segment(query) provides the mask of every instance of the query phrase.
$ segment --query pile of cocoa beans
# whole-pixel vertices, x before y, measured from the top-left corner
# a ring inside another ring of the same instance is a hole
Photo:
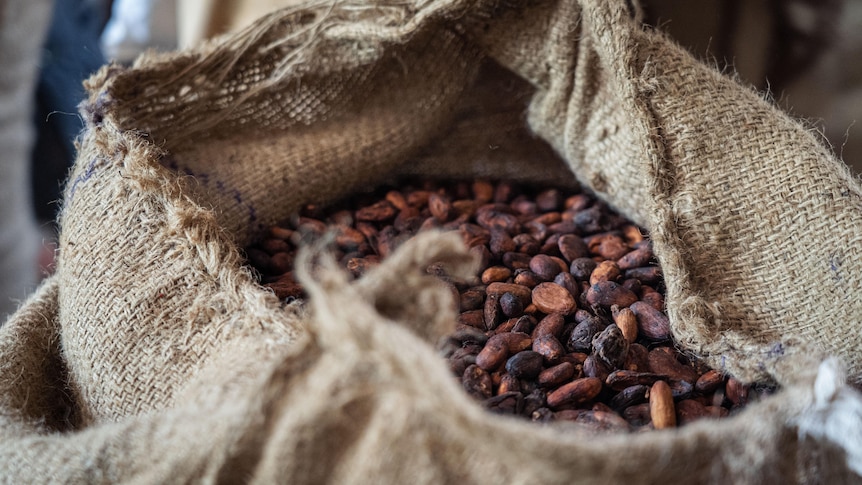
[[[304,298],[303,290],[293,276],[293,261],[299,247],[329,236],[332,251],[345,269],[356,278],[388,256],[397,246],[420,231],[434,229],[457,231],[482,264],[474,282],[452,281],[438,265],[431,265],[427,271],[440,277],[457,294],[460,308],[456,330],[441,344],[440,352],[465,391],[492,412],[522,416],[540,422],[566,422],[591,431],[621,432],[674,427],[705,418],[721,418],[775,390],[765,386],[751,387],[710,368],[674,347],[664,305],[662,274],[644,232],[584,191],[525,187],[514,183],[481,181],[468,182],[410,181],[353,197],[327,207],[307,206],[283,225],[271,228],[268,237],[245,251],[251,264],[261,275],[262,282],[287,301]]]

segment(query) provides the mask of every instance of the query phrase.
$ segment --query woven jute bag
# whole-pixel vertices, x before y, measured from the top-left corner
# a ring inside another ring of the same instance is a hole
[[[862,480],[862,397],[847,381],[862,381],[862,301],[857,297],[862,287],[862,189],[817,137],[742,85],[693,59],[665,37],[640,26],[638,9],[618,0],[534,1],[401,0],[307,4],[268,15],[246,30],[186,52],[143,56],[132,68],[106,67],[88,82],[89,98],[81,107],[87,124],[64,198],[58,272],[0,328],[0,467],[7,482],[574,483],[847,483]],[[323,250],[309,249],[297,265],[309,302],[285,306],[255,282],[238,250],[305,202],[322,203],[405,174],[578,182],[649,230],[667,282],[667,306],[676,345],[744,381],[776,382],[781,391],[730,418],[630,436],[594,436],[493,415],[473,403],[453,379],[433,344],[454,326],[452,295],[423,270],[432,262],[445,263],[453,275],[468,276],[477,269],[455,234],[418,235],[360,280],[350,282]]]

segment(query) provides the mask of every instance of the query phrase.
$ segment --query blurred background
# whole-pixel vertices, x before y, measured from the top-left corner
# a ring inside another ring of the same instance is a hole
[[[106,62],[130,63],[147,48],[165,51],[189,47],[207,38],[240,29],[271,10],[299,3],[303,0],[0,0],[0,323],[37,284],[39,280],[52,271],[56,236],[55,224],[65,177],[75,157],[74,140],[84,126],[76,110],[85,93],[80,83]],[[862,38],[862,0],[641,0],[647,23],[669,34],[699,58],[771,97],[777,106],[802,119],[858,174],[862,173],[862,97]]]

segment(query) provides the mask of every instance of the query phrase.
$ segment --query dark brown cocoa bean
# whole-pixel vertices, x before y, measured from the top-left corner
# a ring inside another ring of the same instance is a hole
[[[474,344],[480,347],[483,346],[487,342],[488,338],[485,334],[477,329],[469,328],[471,329],[464,329],[455,331],[448,336],[448,340],[455,342],[460,346],[467,344]],[[477,354],[480,349],[477,349],[476,352]]]
[[[610,407],[618,412],[630,406],[640,404],[646,402],[649,390],[652,383],[648,385],[644,384],[638,384],[627,387],[623,389],[610,400]]]
[[[522,351],[509,358],[506,363],[506,371],[511,375],[521,379],[534,380],[543,369],[543,356],[537,352],[531,351]]]
[[[532,414],[538,410],[543,408],[547,405],[545,392],[541,389],[535,389],[524,396],[524,401],[522,413],[526,416],[532,416]]]
[[[503,374],[501,378],[498,388],[497,394],[503,394],[511,392],[521,392],[520,384],[520,380],[516,377],[509,374]]]
[[[571,263],[569,271],[578,281],[588,281],[590,278],[592,273],[597,266],[597,263],[593,260],[589,258],[578,258]]]
[[[584,374],[589,377],[597,378],[602,382],[606,381],[612,369],[603,361],[591,353],[584,362],[583,366]]]
[[[646,245],[636,249],[634,249],[618,259],[617,264],[620,270],[629,270],[635,268],[643,267],[647,265],[653,257],[652,247]],[[630,275],[627,273],[627,277],[637,277]]]
[[[482,404],[486,409],[494,413],[508,415],[514,415],[521,414],[523,407],[523,395],[519,392],[507,392],[490,398],[483,401]]]
[[[543,282],[545,282],[545,280],[537,275],[529,269],[516,269],[513,283],[527,287],[531,289]]]
[[[474,364],[467,367],[462,377],[462,385],[468,394],[478,399],[487,399],[493,395],[493,384],[490,376],[485,370]]]
[[[625,270],[625,278],[634,278],[645,284],[651,284],[660,282],[662,278],[662,274],[660,268],[656,266],[643,266]]]
[[[500,308],[500,297],[496,295],[488,295],[485,299],[485,305],[483,309],[483,315],[485,322],[485,330],[494,330],[500,324],[500,320],[503,312]]]
[[[460,294],[460,309],[463,313],[465,311],[481,309],[483,307],[485,298],[485,292],[484,287],[473,287],[466,290]]]
[[[502,259],[503,264],[513,270],[524,269],[528,269],[531,258],[529,255],[521,253],[512,252],[508,252],[503,254]]]
[[[637,343],[634,343],[630,345],[624,369],[626,370],[638,372],[647,372],[650,370],[648,356],[649,351],[644,346]]]
[[[618,369],[623,367],[628,352],[629,344],[616,324],[611,324],[602,331],[594,336],[592,342],[592,348],[595,355],[606,363],[613,369]]]
[[[691,382],[683,380],[669,380],[668,383],[671,389],[672,395],[675,400],[689,399],[692,395],[694,391],[694,386]]]
[[[489,248],[492,254],[498,256],[502,256],[504,253],[516,251],[517,246],[511,236],[504,230],[495,228],[490,230],[490,237]]]
[[[490,240],[490,232],[478,225],[467,223],[459,224],[458,230],[463,242],[469,247],[488,244]]]
[[[571,263],[580,258],[584,258],[588,256],[588,248],[581,237],[573,234],[564,234],[559,237],[557,244],[560,252],[562,256],[567,262]]]
[[[532,346],[532,350],[542,355],[546,364],[549,365],[556,365],[561,361],[566,352],[566,350],[556,337],[552,335],[545,335],[536,339],[533,339]]]
[[[560,271],[558,264],[549,256],[545,254],[537,254],[531,258],[529,265],[529,269],[544,281],[552,281]]]
[[[566,289],[575,301],[580,297],[580,286],[574,276],[567,272],[559,272],[552,282]]]
[[[605,382],[611,389],[620,391],[633,386],[642,385],[650,386],[663,377],[661,375],[645,372],[637,372],[626,370],[617,370],[609,374]]]
[[[484,314],[484,310],[470,310],[461,313],[458,318],[458,322],[459,324],[484,330],[485,329]]]
[[[627,307],[637,302],[637,296],[629,290],[615,282],[611,281],[604,281],[593,285],[587,290],[586,297],[588,304],[594,307],[599,307],[608,308],[614,305],[621,307]]]
[[[645,302],[640,301],[630,304],[630,310],[636,315],[638,326],[638,334],[648,339],[656,341],[666,340],[670,338],[670,323],[668,317]]]
[[[508,213],[483,207],[478,210],[476,214],[476,220],[478,225],[488,230],[495,229],[499,229],[511,234],[517,234],[520,230],[520,225],[515,215]]]
[[[516,245],[515,252],[526,254],[531,256],[537,254],[541,248],[541,244],[529,234],[525,233],[521,233],[513,237],[513,241]]]
[[[690,399],[685,399],[677,402],[676,405],[676,417],[678,425],[682,426],[703,418],[710,416],[705,406],[698,402]]]
[[[501,323],[494,329],[492,333],[495,334],[511,332],[516,324],[518,319],[516,318],[509,318]]]
[[[566,342],[566,349],[571,352],[580,352],[587,353],[591,352],[593,337],[604,330],[607,326],[602,319],[596,317],[592,317],[580,323],[575,326]]]
[[[523,333],[528,335],[532,333],[537,323],[535,318],[530,315],[523,315],[517,318],[516,322],[511,331],[514,333]]]
[[[503,314],[510,318],[519,316],[523,314],[524,306],[520,299],[511,293],[504,293],[499,299],[499,304]]]
[[[622,411],[623,418],[633,426],[637,427],[649,425],[651,423],[650,410],[649,402],[630,406]]]
[[[486,288],[486,295],[493,295],[498,298],[506,293],[510,293],[519,298],[524,306],[526,306],[531,303],[532,293],[531,289],[517,284],[495,282],[490,284]]]
[[[674,354],[673,350],[667,347],[660,347],[652,350],[648,353],[648,358],[650,370],[654,373],[676,380],[686,381],[690,383],[696,382],[698,376],[696,370],[679,362]]]

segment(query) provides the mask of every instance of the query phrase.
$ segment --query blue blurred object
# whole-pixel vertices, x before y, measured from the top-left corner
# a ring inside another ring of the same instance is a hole
[[[61,193],[61,186],[74,159],[74,140],[83,128],[83,122],[78,115],[77,106],[84,97],[83,81],[104,64],[105,60],[100,48],[99,39],[108,17],[110,2],[87,0],[63,0],[55,2],[50,28],[42,53],[42,61],[36,96],[35,122],[37,137],[33,153],[32,178],[36,216],[41,222],[51,221],[55,218]]]

